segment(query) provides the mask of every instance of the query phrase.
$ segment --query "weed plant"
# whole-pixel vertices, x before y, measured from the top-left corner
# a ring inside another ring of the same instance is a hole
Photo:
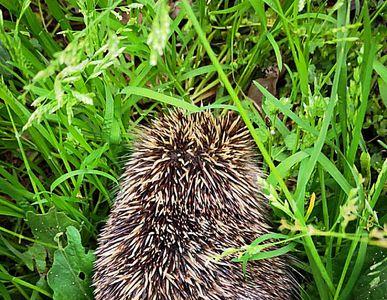
[[[294,268],[301,273],[302,299],[386,299],[387,289],[387,248],[386,182],[387,174],[386,149],[387,61],[386,50],[386,1],[291,1],[287,0],[187,1],[40,0],[0,0],[0,294],[3,299],[92,299],[91,276],[97,235],[109,212],[125,156],[130,150],[134,129],[152,119],[161,111],[179,107],[191,112],[209,109],[219,114],[231,109],[238,112],[248,128],[262,157],[264,172],[270,175],[262,183],[272,207],[277,233],[261,236],[251,244],[239,249],[228,249],[221,257],[240,262],[243,269],[251,261],[289,253],[296,258]],[[267,69],[274,69],[276,76],[267,77]],[[248,89],[255,89],[255,96],[248,95]],[[274,243],[277,250],[266,251]]]

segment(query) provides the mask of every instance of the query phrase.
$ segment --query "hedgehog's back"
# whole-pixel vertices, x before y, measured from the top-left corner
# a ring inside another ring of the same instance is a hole
[[[247,130],[242,122],[233,114],[216,118],[208,112],[204,112],[187,115],[180,111],[175,111],[156,120],[139,134],[121,181],[121,188],[107,223],[100,236],[94,279],[96,299],[288,299],[292,293],[294,285],[286,263],[279,258],[251,263],[246,278],[239,265],[229,262],[215,263],[211,258],[229,247],[240,247],[270,230],[267,207],[256,180],[261,174],[256,163],[254,147]]]

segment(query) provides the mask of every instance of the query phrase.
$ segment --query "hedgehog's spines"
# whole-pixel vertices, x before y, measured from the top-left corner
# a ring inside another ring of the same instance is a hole
[[[257,183],[257,178],[263,176],[255,163],[256,152],[248,131],[237,115],[230,113],[217,118],[207,111],[188,115],[180,110],[174,110],[169,114],[163,115],[153,121],[149,127],[142,127],[134,144],[133,152],[126,164],[119,192],[109,219],[100,236],[95,267],[94,283],[96,300],[105,299],[156,299],[160,300],[199,299],[288,299],[292,296],[295,284],[286,262],[281,257],[250,263],[246,279],[239,265],[226,260],[219,265],[209,259],[229,247],[238,247],[251,242],[258,236],[269,232],[271,228],[268,219],[268,207]]]

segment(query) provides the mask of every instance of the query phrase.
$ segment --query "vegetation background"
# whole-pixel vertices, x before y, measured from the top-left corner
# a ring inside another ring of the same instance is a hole
[[[292,1],[286,0],[188,1],[39,0],[0,0],[0,294],[3,299],[92,299],[91,276],[97,235],[109,212],[124,159],[133,138],[130,133],[137,125],[153,118],[162,110],[180,107],[190,112],[208,109],[220,114],[227,109],[237,110],[251,132],[262,156],[264,171],[270,175],[263,184],[273,209],[273,218],[279,233],[264,236],[242,249],[229,249],[224,255],[230,254],[245,267],[249,260],[262,259],[289,252],[298,259],[294,267],[302,273],[302,299],[387,299],[387,257],[386,136],[387,132],[386,1]],[[278,250],[263,251],[274,242]]]

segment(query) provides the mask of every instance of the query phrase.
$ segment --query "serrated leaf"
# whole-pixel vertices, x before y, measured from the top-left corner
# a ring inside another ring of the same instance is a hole
[[[59,233],[65,233],[67,226],[74,226],[79,229],[79,224],[75,221],[68,217],[65,213],[61,212],[57,212],[56,209],[50,209],[48,213],[42,214],[37,214],[31,211],[27,212],[26,216],[26,220],[31,229],[34,236],[39,241],[51,244],[55,243],[54,237]]]
[[[54,292],[53,298],[56,300],[64,300],[75,299],[80,300],[89,299],[93,299],[91,284],[92,280],[91,279],[94,259],[94,255],[90,250],[86,253],[81,241],[81,237],[77,229],[73,226],[69,226],[66,232],[68,244],[64,249],[55,250],[53,266],[48,273],[48,283]]]

